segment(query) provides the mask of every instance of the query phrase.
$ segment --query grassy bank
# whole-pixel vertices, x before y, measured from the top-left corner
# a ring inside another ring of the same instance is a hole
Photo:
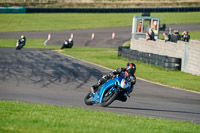
[[[182,88],[190,90],[192,90],[200,92],[200,76],[197,76],[179,71],[173,71],[163,70],[162,68],[153,66],[139,62],[135,61],[132,61],[136,63],[137,67],[137,69],[136,76],[144,79],[156,82],[175,87]],[[127,62],[129,62],[130,61],[124,58],[118,57],[117,50],[113,49],[101,48],[78,47],[73,47],[72,49],[65,49],[63,53],[91,62],[113,69],[117,69],[116,68],[125,66]],[[26,44],[25,48],[39,48],[54,49],[58,49],[62,46],[44,46],[43,41],[44,43],[44,40],[40,40],[30,39]],[[14,40],[0,39],[0,47],[15,47],[15,44],[16,40]]]
[[[193,40],[200,40],[200,31],[191,31],[190,33],[189,31],[190,38]]]
[[[142,14],[140,13],[92,13],[42,13],[38,13],[36,14],[1,14],[0,28],[0,32],[17,31],[34,31],[55,30],[77,29],[99,28],[106,27],[114,27],[131,26],[132,24],[132,20],[134,15],[140,16]],[[185,24],[200,23],[200,12],[183,12],[181,13],[151,13],[151,16],[161,17],[161,23],[170,24]]]
[[[200,124],[194,124],[189,122],[173,121],[161,119],[141,117],[136,116],[124,115],[118,115],[118,114],[101,111],[89,110],[80,108],[62,107],[58,107],[45,105],[33,104],[29,104],[18,102],[0,101],[0,132],[26,132],[30,133],[43,132],[53,133],[58,132],[58,133],[62,132],[73,133],[107,133],[144,133],[200,133]]]

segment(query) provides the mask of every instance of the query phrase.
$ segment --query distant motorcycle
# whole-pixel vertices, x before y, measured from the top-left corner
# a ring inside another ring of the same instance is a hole
[[[61,49],[68,48],[72,48],[73,44],[73,40],[71,39],[69,39],[65,41],[64,42],[61,48]]]
[[[100,89],[98,89],[95,93],[90,91],[86,96],[84,100],[86,105],[101,104],[102,107],[106,107],[112,103],[113,101],[118,100],[125,102],[127,100],[127,96],[129,96],[129,91],[132,90],[131,81],[133,80],[130,78],[126,78],[126,75],[123,73],[121,73],[121,74],[108,80],[104,83]]]
[[[24,41],[17,40],[16,46],[16,50],[20,50],[24,47],[25,43]]]

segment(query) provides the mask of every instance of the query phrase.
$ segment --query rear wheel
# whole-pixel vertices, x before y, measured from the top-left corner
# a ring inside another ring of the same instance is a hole
[[[91,92],[89,92],[86,96],[84,100],[86,105],[93,105],[92,101],[91,100]]]
[[[120,90],[116,89],[111,93],[109,95],[109,93],[112,88],[110,89],[104,94],[101,104],[102,107],[106,107],[111,104],[114,100],[116,100],[119,94],[119,91]]]

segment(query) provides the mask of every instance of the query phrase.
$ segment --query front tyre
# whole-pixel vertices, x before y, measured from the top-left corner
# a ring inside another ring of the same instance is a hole
[[[102,107],[106,107],[111,104],[114,100],[116,100],[119,94],[119,90],[117,89],[116,89],[110,94],[109,95],[110,89],[106,92],[108,93],[105,93],[102,99],[101,105]]]
[[[86,105],[93,105],[93,104],[91,100],[91,92],[89,92],[84,99]]]

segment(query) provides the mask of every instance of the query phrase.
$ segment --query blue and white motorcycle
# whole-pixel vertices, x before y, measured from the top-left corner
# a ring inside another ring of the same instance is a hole
[[[129,94],[133,89],[133,85],[131,84],[132,78],[128,77],[128,79],[124,73],[122,73],[117,76],[112,78],[112,79],[107,80],[101,87],[101,88],[96,91],[95,93],[91,91],[86,95],[85,99],[85,103],[86,105],[101,104],[102,107],[106,107],[112,103],[112,102],[116,100],[121,100],[119,101],[125,102],[127,100],[127,96],[130,97]]]

